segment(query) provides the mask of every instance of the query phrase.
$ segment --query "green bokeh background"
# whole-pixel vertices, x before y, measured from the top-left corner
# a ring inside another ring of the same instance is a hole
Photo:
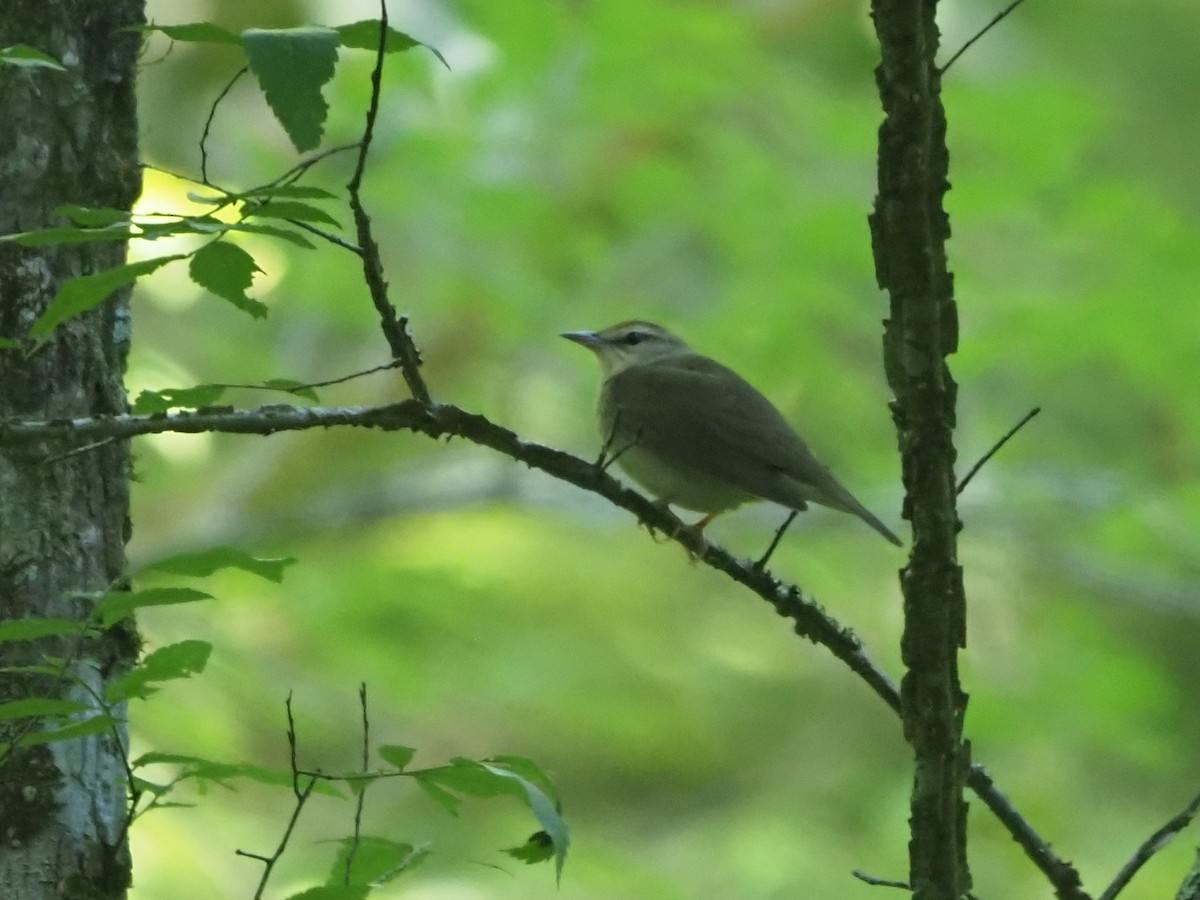
[[[220,544],[300,559],[280,587],[235,574],[205,583],[219,601],[142,614],[148,649],[190,636],[216,644],[208,671],[131,708],[136,752],[152,749],[286,768],[283,698],[293,691],[303,764],[342,771],[358,764],[356,685],[368,682],[375,739],[418,747],[417,766],[510,752],[535,758],[559,785],[574,842],[560,890],[548,866],[528,868],[501,855],[537,827],[515,801],[473,801],[453,820],[411,785],[387,784],[367,795],[366,830],[432,847],[429,860],[380,895],[413,898],[875,898],[850,870],[905,877],[909,755],[892,714],[824,650],[797,639],[767,606],[598,500],[483,450],[408,434],[325,431],[268,437],[162,436],[137,442],[133,561]],[[954,268],[961,321],[959,447],[964,470],[1033,405],[1045,410],[963,494],[961,551],[971,612],[964,664],[974,756],[1097,893],[1140,842],[1200,787],[1200,406],[1194,401],[1200,361],[1200,180],[1197,173],[1200,6],[1192,0],[1028,2],[957,62],[947,77]],[[886,300],[875,287],[866,221],[874,193],[875,49],[866,4],[841,0],[412,2],[392,4],[393,24],[442,49],[450,72],[421,50],[392,59],[366,191],[396,305],[410,315],[433,393],[553,446],[594,455],[595,364],[556,333],[639,316],[662,322],[740,371],[776,401],[844,482],[894,528],[901,524],[897,460],[879,351]],[[138,287],[130,391],[284,377],[317,382],[387,361],[354,257],[330,247],[311,254],[247,239],[263,270],[255,292],[272,310],[256,322],[166,268]],[[250,786],[193,797],[196,809],[157,811],[134,827],[135,900],[250,897],[260,866],[233,853],[273,849],[291,808],[288,792]],[[863,638],[875,659],[897,677],[902,555],[850,517],[814,509],[795,525],[773,563]],[[151,43],[141,70],[143,150],[150,163],[194,173],[206,108],[240,63],[229,49]],[[215,115],[211,175],[241,188],[278,175],[295,157],[252,84],[243,79]],[[163,24],[209,19],[232,29],[343,22],[374,16],[374,3],[150,0],[149,14]],[[977,800],[971,803],[971,861],[980,896],[1048,899],[1052,891]],[[268,895],[316,884],[351,826],[352,804],[319,800],[302,823]],[[353,140],[361,127],[370,57],[346,52],[329,99],[328,145]],[[740,556],[760,554],[783,513],[764,506],[719,518],[708,534]],[[1195,830],[1154,858],[1123,898],[1171,897],[1195,852]],[[379,404],[406,396],[401,378],[388,372],[321,391],[323,404]],[[995,2],[943,2],[945,45],[955,49],[999,10]],[[144,208],[179,207],[185,186],[152,173]],[[313,182],[336,189],[348,179],[348,158],[318,167]],[[279,399],[240,392],[239,406]]]

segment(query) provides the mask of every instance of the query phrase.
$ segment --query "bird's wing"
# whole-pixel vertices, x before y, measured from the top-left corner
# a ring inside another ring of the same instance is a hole
[[[857,512],[858,505],[814,456],[771,403],[740,376],[715,361],[697,354],[686,354],[625,370],[611,377],[605,385],[608,399],[618,409],[620,431],[647,450],[728,482],[752,494],[799,509],[808,499],[841,509],[848,498],[855,507],[845,510]]]

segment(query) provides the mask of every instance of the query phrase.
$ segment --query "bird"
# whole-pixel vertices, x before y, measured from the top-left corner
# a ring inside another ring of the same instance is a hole
[[[774,405],[736,372],[697,351],[666,329],[649,321],[629,320],[598,331],[565,331],[561,336],[593,351],[604,377],[597,408],[604,453],[656,498],[656,505],[705,513],[691,528],[699,535],[714,517],[751,501],[768,500],[799,512],[812,502],[856,516],[893,544],[903,546],[899,538],[851,494],[816,457]]]

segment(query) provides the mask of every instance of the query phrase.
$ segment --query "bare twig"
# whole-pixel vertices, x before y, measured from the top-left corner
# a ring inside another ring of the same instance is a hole
[[[237,849],[234,854],[260,861],[264,864],[264,869],[254,895],[254,900],[260,900],[273,869],[285,850],[303,809],[317,783],[317,778],[305,774],[299,769],[297,759],[297,742],[294,718],[292,708],[292,696],[289,692],[286,702],[286,707],[288,727],[287,731],[293,787],[296,802],[283,835],[271,856],[267,856]],[[301,778],[307,778],[307,782],[302,786]]]
[[[979,31],[973,36],[957,51],[952,55],[948,61],[937,70],[939,76],[943,75],[952,65],[961,56],[976,42],[1017,8],[1025,0],[1012,0],[1009,5],[995,16]]]
[[[760,559],[755,562],[753,567],[757,570],[763,570],[767,563],[781,541],[786,531],[798,515],[799,510],[792,509],[782,525],[777,530],[773,538],[766,551]]]
[[[360,191],[379,108],[383,66],[385,61],[388,24],[386,0],[380,0],[380,33],[375,65],[371,77],[371,94],[354,174],[347,186],[350,206],[354,217],[365,279],[374,306],[380,318],[380,324],[393,356],[401,361],[403,375],[414,399],[426,407],[432,404],[430,393],[419,370],[421,357],[408,331],[408,317],[398,317],[388,298],[378,246],[373,237],[370,219],[362,202]]]
[[[893,887],[911,891],[911,887],[907,882],[880,878],[856,869],[851,874],[856,878],[872,886],[882,886]]]
[[[361,257],[364,255],[362,248],[348,240],[302,220],[294,219],[286,219],[288,223],[321,239]]]
[[[227,193],[209,180],[207,167],[208,161],[207,142],[218,106],[228,94],[239,79],[249,71],[248,66],[244,66],[235,74],[220,92],[211,105],[203,130],[199,145],[201,157],[201,183]]]
[[[361,836],[361,824],[366,792],[370,782],[364,780],[358,789],[351,844],[345,861],[344,884],[349,885],[351,878],[353,862],[358,850]],[[369,721],[367,701],[367,687],[365,682],[361,682],[359,691],[362,725],[362,770],[364,774],[369,773]]]
[[[1099,896],[1099,900],[1113,900],[1128,884],[1140,868],[1156,853],[1169,843],[1200,814],[1200,793],[1182,811],[1157,830],[1140,845],[1131,858],[1121,869],[1107,889]]]
[[[1035,407],[1028,413],[990,448],[972,467],[959,483],[956,488],[956,494],[961,494],[965,488],[980,470],[1020,429],[1041,412],[1041,407]]]

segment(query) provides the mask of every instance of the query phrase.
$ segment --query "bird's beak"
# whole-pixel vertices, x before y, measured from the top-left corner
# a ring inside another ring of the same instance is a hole
[[[602,340],[596,332],[589,331],[564,332],[560,336],[594,350],[603,344]]]

